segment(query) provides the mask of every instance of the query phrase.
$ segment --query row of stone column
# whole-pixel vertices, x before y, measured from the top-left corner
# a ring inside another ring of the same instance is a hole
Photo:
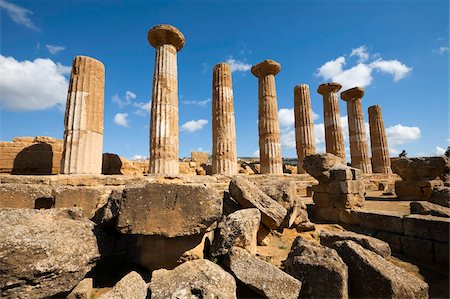
[[[101,172],[103,133],[104,82],[104,67],[102,63],[92,58],[77,55],[73,63],[66,108],[65,122],[64,145],[61,172],[67,174],[94,174]],[[150,132],[150,173],[175,174],[179,173],[178,152],[178,106],[177,53],[184,45],[185,40],[183,34],[175,27],[168,25],[158,25],[148,31],[148,42],[156,49],[152,93]],[[225,63],[219,63],[213,68],[212,101],[213,144],[212,149],[212,173],[232,175],[237,173],[237,158],[233,92],[230,66]],[[368,152],[361,101],[364,92],[363,88],[353,88],[341,93],[341,98],[347,102],[352,167],[361,168],[366,173],[372,172],[372,163],[375,172],[390,173],[390,161],[380,106],[373,106],[369,108],[370,133],[373,159],[371,164]],[[261,173],[279,174],[283,172],[275,77],[281,69],[280,64],[272,60],[265,60],[251,68],[252,74],[258,78],[258,124]],[[294,88],[295,129],[298,160],[298,173],[304,173],[302,164],[305,157],[315,153],[314,125],[308,84],[301,84]],[[337,83],[327,83],[319,86],[318,91],[323,97],[326,151],[340,157],[345,163],[345,151],[337,93],[342,86]]]

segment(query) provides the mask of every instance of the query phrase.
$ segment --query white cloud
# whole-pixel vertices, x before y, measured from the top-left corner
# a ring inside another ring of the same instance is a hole
[[[6,109],[10,110],[21,111],[42,110],[56,106],[60,108],[65,106],[68,89],[68,80],[63,76],[69,72],[71,68],[54,62],[50,59],[46,59],[38,58],[33,61],[18,61],[12,57],[7,57],[0,55],[0,105]]]
[[[210,101],[211,103],[211,98],[209,98],[205,100],[194,100],[188,101],[188,100],[180,102],[183,104],[190,105],[206,106]]]
[[[113,103],[117,104],[120,107],[118,108],[122,108],[131,104],[133,99],[137,98],[136,97],[136,95],[134,92],[130,91],[126,91],[125,94],[124,98],[122,98],[117,94],[115,94],[112,98]]]
[[[280,108],[278,114],[279,122],[281,129],[286,128],[288,128],[295,125],[295,118],[294,109],[282,108]],[[317,120],[319,117],[318,113],[312,112],[313,114],[313,120]]]
[[[54,55],[66,49],[65,48],[64,46],[48,45],[49,44],[45,45],[45,46],[50,53]]]
[[[127,127],[129,126],[128,115],[127,113],[117,113],[114,117],[114,122],[115,124],[120,126]]]
[[[145,116],[149,114],[150,112],[151,102],[143,103],[145,102],[135,102],[131,105],[136,108],[138,108],[133,113],[139,116]]]
[[[241,61],[233,59],[234,58],[230,58],[225,61],[229,64],[230,64],[230,68],[231,72],[240,71],[246,71],[250,70],[252,66],[251,65]]]
[[[386,132],[389,146],[399,145],[412,142],[418,140],[421,136],[421,132],[420,128],[416,127],[412,127],[404,126],[400,124],[397,124],[397,125],[386,128]]]
[[[373,75],[374,71],[391,75],[393,78],[394,82],[401,80],[409,74],[413,69],[409,67],[397,60],[385,60],[377,55],[370,55],[366,46],[362,46],[351,51],[350,56],[355,56],[359,57],[357,65],[344,69],[346,62],[345,56],[341,56],[333,60],[328,61],[318,68],[315,75],[321,77],[325,80],[329,80],[340,83],[343,86],[342,90],[357,86],[365,87],[370,85],[373,81]],[[377,60],[365,63],[370,57]]]
[[[352,49],[352,51],[349,57],[356,56],[359,58],[358,61],[359,62],[363,62],[367,60],[368,60],[369,56],[368,50],[366,46],[362,45],[364,46],[357,47],[359,48]]]
[[[393,76],[394,81],[398,81],[402,79],[408,75],[412,70],[412,68],[410,68],[399,61],[397,60],[387,60],[377,59],[377,60],[371,63],[370,66],[371,67],[376,70],[389,74]]]
[[[144,155],[135,155],[131,157],[130,160],[133,161],[137,161],[148,160],[148,157]]]
[[[208,121],[203,119],[198,119],[200,120],[192,120],[185,123],[181,126],[181,131],[186,131],[190,133],[192,133],[201,129],[208,123]]]
[[[449,47],[442,46],[437,49],[434,49],[433,52],[438,54],[441,55],[449,51]]]
[[[33,12],[32,11],[25,8],[12,3],[8,2],[4,0],[0,0],[0,8],[3,8],[7,13],[10,18],[16,23],[24,26],[28,28],[33,30],[40,31],[41,29],[34,24],[31,20],[29,16],[33,14]]]
[[[447,150],[441,147],[437,146],[436,147],[432,152],[431,155],[434,156],[443,156],[445,153],[446,151]]]
[[[291,130],[283,134],[281,134],[280,138],[281,144],[283,147],[290,148],[296,148],[295,131],[296,130]]]
[[[254,157],[259,157],[260,153],[259,149],[257,150],[256,150],[253,152],[251,156]]]
[[[127,100],[131,100],[136,98],[136,94],[134,92],[130,91],[126,91],[125,95],[125,99]]]

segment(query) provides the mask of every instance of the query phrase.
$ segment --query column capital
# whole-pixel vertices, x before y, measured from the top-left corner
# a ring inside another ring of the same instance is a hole
[[[307,84],[299,84],[294,87],[294,92],[298,92],[299,91],[303,88],[305,88],[309,89],[309,85]]]
[[[379,112],[381,112],[381,106],[379,105],[375,105],[368,107],[368,112],[369,114]]]
[[[148,35],[148,40],[151,46],[156,48],[160,46],[165,44],[169,44],[173,45],[179,52],[184,45],[185,41],[184,35],[175,27],[170,25],[165,24],[161,24],[153,27],[149,30]]]
[[[332,92],[338,92],[342,87],[342,85],[338,83],[334,82],[329,82],[331,83],[326,83],[322,84],[318,87],[317,92],[322,95],[328,94]]]
[[[281,68],[281,64],[271,59],[267,59],[255,65],[251,68],[251,71],[253,75],[259,78],[263,78],[264,76],[271,75],[276,75],[280,72]]]
[[[218,70],[216,69],[222,68],[227,71],[230,71],[230,64],[225,62],[221,62],[216,64],[215,64],[213,68],[213,71]]]
[[[349,89],[342,92],[341,95],[341,99],[345,101],[350,101],[358,99],[361,99],[364,95],[364,88],[362,87],[356,87]]]

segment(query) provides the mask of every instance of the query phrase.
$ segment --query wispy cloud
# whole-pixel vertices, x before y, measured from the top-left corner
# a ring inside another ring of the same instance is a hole
[[[386,74],[391,75],[394,82],[398,81],[406,77],[413,69],[397,60],[386,60],[380,57],[370,62],[366,62],[371,56],[366,46],[362,46],[351,51],[350,57],[354,56],[358,57],[358,63],[350,68],[344,69],[344,67],[347,63],[345,56],[341,56],[333,60],[328,61],[318,68],[315,75],[324,79],[325,80],[331,80],[339,83],[343,86],[342,90],[357,86],[365,87],[370,85],[374,79],[373,74],[375,71]],[[377,56],[372,55],[372,59]]]
[[[114,117],[114,122],[115,124],[120,126],[127,127],[129,126],[128,114],[126,113],[117,113]]]
[[[37,31],[41,31],[41,29],[35,25],[32,21],[29,16],[34,14],[31,10],[30,10],[12,3],[8,2],[4,0],[0,0],[0,8],[4,9],[10,18],[16,23],[24,26],[30,29]]]
[[[239,71],[244,72],[250,70],[252,66],[249,64],[242,61],[236,60],[231,57],[225,61],[229,64],[230,64],[230,68],[231,72],[234,72]]]
[[[198,119],[200,120],[192,120],[185,123],[181,126],[181,131],[185,131],[191,133],[202,129],[208,122],[209,121],[202,119]]]
[[[433,54],[434,53],[441,55],[447,52],[449,52],[449,47],[442,46],[438,48],[433,50]]]
[[[211,98],[209,98],[205,100],[187,100],[180,102],[183,104],[187,105],[191,105],[206,106],[210,101],[211,103]]]
[[[66,49],[64,46],[61,46],[51,45],[48,44],[46,45],[45,46],[50,53],[54,55]]]

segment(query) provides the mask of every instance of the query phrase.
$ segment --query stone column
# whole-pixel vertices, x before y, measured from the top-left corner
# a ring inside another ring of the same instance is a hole
[[[225,63],[220,63],[215,65],[213,69],[212,104],[212,134],[213,138],[212,153],[212,173],[217,174],[232,175],[237,174],[237,164],[236,135],[234,109],[234,105],[231,73],[229,64]]]
[[[63,174],[101,174],[102,166],[103,131],[104,113],[104,65],[99,60],[84,56],[76,56],[73,61],[66,105],[64,125],[65,126],[63,151],[60,172]]]
[[[390,162],[390,157],[387,140],[381,108],[379,105],[375,105],[368,108],[369,119],[370,135],[371,142],[372,162],[373,173],[382,173],[387,174],[392,173]]]
[[[301,84],[294,87],[294,103],[295,125],[296,145],[298,160],[297,169],[297,173],[306,173],[303,167],[303,161],[306,156],[315,154],[316,152],[314,131],[313,114],[311,104],[309,86],[306,84]]]
[[[149,172],[161,174],[179,174],[178,146],[178,93],[177,70],[177,53],[184,45],[185,40],[183,34],[175,27],[168,25],[157,25],[149,30],[148,35],[148,41],[156,50],[152,92],[151,114],[150,127],[150,163]]]
[[[347,102],[347,109],[349,134],[351,161],[352,167],[360,169],[365,173],[372,173],[372,169],[368,149],[365,127],[364,118],[361,101],[364,94],[364,89],[360,87],[354,87],[341,93],[341,98]]]
[[[252,67],[251,70],[252,74],[258,78],[258,123],[259,137],[260,157],[261,173],[274,174],[282,174],[283,170],[281,149],[280,136],[280,131],[278,119],[278,111],[276,95],[275,76],[281,69],[280,64],[272,60],[264,60],[264,61]]]
[[[344,164],[346,159],[344,140],[342,130],[340,115],[340,110],[338,101],[338,97],[337,92],[343,87],[338,83],[329,83],[321,84],[318,88],[317,92],[323,96],[324,124],[325,130],[325,134],[326,152],[337,156],[341,158]]]

